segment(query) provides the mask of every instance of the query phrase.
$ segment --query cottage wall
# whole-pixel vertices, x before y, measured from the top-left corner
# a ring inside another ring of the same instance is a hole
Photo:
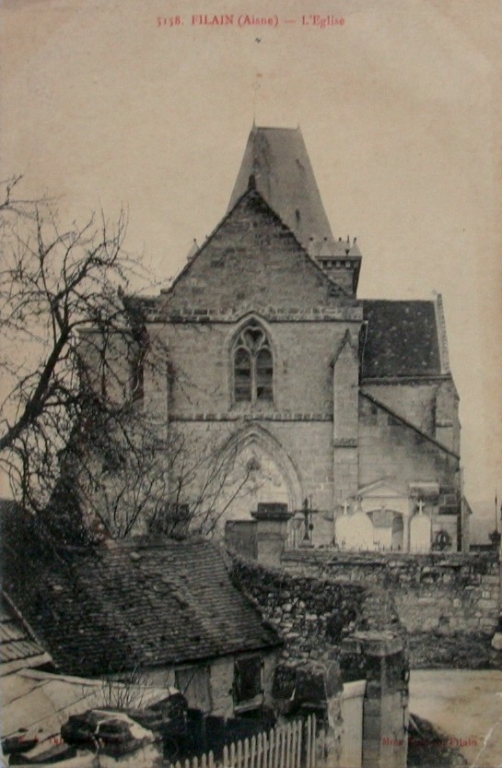
[[[179,687],[180,692],[185,696],[189,707],[210,714],[226,718],[231,718],[242,709],[272,705],[272,687],[279,651],[263,651],[259,651],[242,654],[236,654],[179,667],[162,667],[141,671],[139,685],[159,687]],[[262,680],[263,694],[248,702],[236,704],[234,697],[235,664],[237,659],[257,655],[262,657]]]

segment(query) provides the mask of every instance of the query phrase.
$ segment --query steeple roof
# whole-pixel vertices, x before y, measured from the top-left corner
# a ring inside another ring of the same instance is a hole
[[[332,244],[334,240],[329,222],[325,212],[307,151],[300,128],[274,128],[253,126],[248,141],[229,205],[230,211],[247,189],[250,176],[254,176],[256,188],[265,200],[294,234],[307,251],[311,252],[312,243],[322,241]]]

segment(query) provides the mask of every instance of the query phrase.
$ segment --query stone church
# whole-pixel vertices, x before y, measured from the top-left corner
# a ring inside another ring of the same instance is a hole
[[[220,527],[228,520],[251,520],[259,504],[279,505],[290,512],[290,543],[355,550],[402,551],[459,550],[467,546],[468,511],[462,497],[459,442],[458,396],[449,366],[446,331],[441,296],[431,300],[368,300],[357,297],[362,258],[357,241],[333,237],[300,129],[252,127],[226,214],[202,245],[194,244],[185,266],[169,288],[154,297],[140,300],[147,336],[161,338],[167,351],[167,373],[160,378],[148,370],[148,357],[141,373],[141,400],[154,417],[169,430],[181,430],[198,446],[213,446],[215,464],[226,469],[217,506]],[[181,500],[189,504],[204,482],[194,470]]]

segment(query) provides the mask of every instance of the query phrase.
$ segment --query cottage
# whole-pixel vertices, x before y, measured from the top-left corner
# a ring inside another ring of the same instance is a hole
[[[274,630],[265,624],[252,604],[231,582],[222,554],[218,548],[204,540],[173,541],[158,539],[153,543],[149,540],[136,540],[86,549],[66,550],[44,560],[27,559],[21,564],[20,557],[7,548],[5,562],[4,586],[33,626],[59,671],[65,674],[130,681],[135,684],[167,689],[173,686],[185,695],[190,707],[225,717],[260,709],[270,701],[275,660],[282,643]]]

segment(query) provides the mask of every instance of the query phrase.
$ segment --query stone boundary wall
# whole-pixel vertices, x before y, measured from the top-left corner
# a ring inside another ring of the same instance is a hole
[[[407,760],[408,689],[408,661],[406,631],[399,621],[391,595],[377,587],[309,575],[293,575],[234,555],[230,569],[234,583],[252,599],[265,619],[276,628],[285,641],[284,660],[276,671],[275,694],[285,705],[303,694],[312,703],[312,690],[317,690],[316,700],[325,699],[329,714],[326,736],[326,768],[339,764],[345,743],[352,744],[350,734],[359,732],[362,746],[361,765],[365,767],[380,765],[405,768]],[[343,713],[344,699],[342,684],[354,680],[365,680],[361,717],[345,722]]]
[[[460,633],[479,633],[491,637],[498,627],[500,610],[500,577],[499,564],[496,553],[452,554],[438,553],[423,555],[401,554],[383,555],[372,553],[335,553],[321,550],[307,551],[296,550],[284,553],[281,565],[290,574],[348,581],[385,590],[393,599],[401,621],[410,634],[428,632],[451,637]]]
[[[337,655],[344,640],[354,633],[360,631],[389,632],[404,640],[405,633],[390,594],[369,585],[346,581],[334,581],[325,575],[297,575],[283,570],[263,566],[253,561],[234,556],[232,561],[231,574],[233,580],[253,601],[266,621],[272,625],[286,642],[285,657],[292,657],[302,660],[332,658]]]

